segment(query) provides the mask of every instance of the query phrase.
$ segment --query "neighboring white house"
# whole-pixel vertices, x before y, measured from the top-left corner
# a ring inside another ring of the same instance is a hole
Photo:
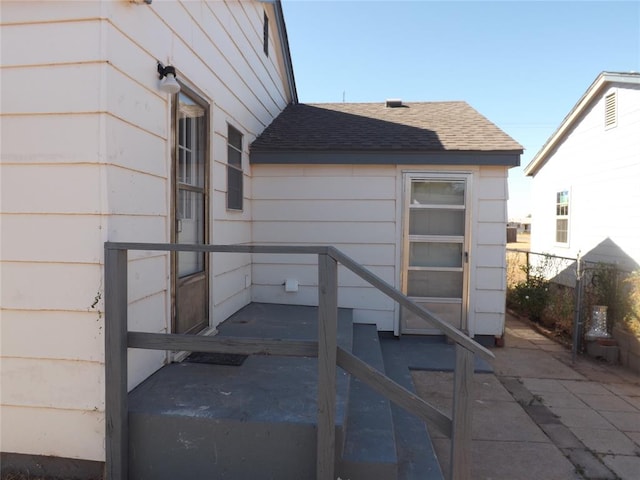
[[[71,459],[91,470],[104,461],[104,241],[236,244],[333,244],[392,284],[471,335],[491,340],[504,330],[507,170],[519,163],[522,147],[464,102],[299,105],[280,1],[193,1],[183,2],[107,0],[87,2],[1,1],[1,126],[2,130],[1,251],[1,452],[13,462],[41,463],[47,458]],[[214,254],[207,263],[200,255],[135,252],[129,256],[129,328],[153,332],[207,332],[251,301],[315,305],[317,275],[312,258],[241,254]],[[356,322],[376,323],[381,331],[431,333],[373,289],[341,270],[339,304],[353,309]],[[157,351],[129,351],[129,388],[133,388],[171,358]],[[170,73],[161,82],[158,70],[173,65],[182,90],[177,95],[164,92]],[[296,292],[285,292],[284,281],[299,285]]]
[[[625,269],[636,269],[640,264],[640,171],[640,74],[603,72],[597,78],[526,168],[525,173],[533,178],[533,199],[531,251],[546,252],[566,257],[574,257],[579,253],[585,260],[614,263]]]

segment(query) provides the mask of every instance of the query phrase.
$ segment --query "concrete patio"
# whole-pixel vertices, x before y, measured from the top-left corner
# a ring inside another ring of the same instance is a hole
[[[472,458],[472,474],[474,479],[510,480],[567,479],[612,479],[637,480],[640,476],[640,377],[624,368],[601,363],[582,356],[572,365],[570,351],[536,332],[527,323],[508,315],[504,348],[495,349],[494,374],[476,374]],[[412,376],[417,392],[424,398],[447,410],[451,404],[449,389],[439,387],[450,382],[451,372],[413,371]],[[443,469],[448,465],[449,441],[430,427],[434,446]]]

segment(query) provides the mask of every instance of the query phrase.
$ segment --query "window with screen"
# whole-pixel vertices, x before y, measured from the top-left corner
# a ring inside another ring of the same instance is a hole
[[[556,243],[566,244],[568,243],[569,211],[569,192],[565,190],[563,191],[557,192],[556,199]]]
[[[243,180],[242,157],[242,146],[243,136],[239,131],[231,126],[228,126],[228,146],[227,151],[228,155],[227,162],[227,208],[234,210],[243,210]]]

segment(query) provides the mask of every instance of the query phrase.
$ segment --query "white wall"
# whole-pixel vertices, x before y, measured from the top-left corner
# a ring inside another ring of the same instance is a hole
[[[1,242],[2,388],[1,451],[98,460],[104,460],[103,241],[165,242],[170,240],[171,99],[158,89],[156,60],[175,65],[180,79],[199,92],[211,107],[211,241],[215,243],[245,243],[251,241],[251,198],[248,145],[288,102],[273,23],[269,58],[262,51],[263,9],[272,7],[256,2],[156,2],[138,5],[125,1],[102,2],[2,2],[2,100]],[[129,264],[130,328],[162,332],[170,326],[169,255],[132,251]],[[250,301],[250,255],[212,260],[212,325]],[[227,122],[245,134],[246,207],[243,213],[225,211]],[[129,387],[137,384],[165,361],[165,353],[131,350]]]
[[[507,176],[505,167],[469,167],[361,166],[265,165],[253,165],[253,200],[254,210],[253,241],[258,244],[334,245],[391,284],[400,289],[400,263],[402,231],[402,171],[467,171],[473,173],[470,296],[469,324],[473,334],[501,335],[504,322],[505,264]],[[254,255],[253,274],[253,300],[258,302],[317,305],[317,258],[310,256]],[[354,322],[375,323],[380,330],[393,330],[397,312],[395,303],[362,280],[341,267],[339,271],[339,306],[354,308]],[[299,292],[285,292],[283,284],[287,278],[299,280]]]
[[[395,265],[397,242],[396,232],[397,202],[396,170],[394,166],[349,166],[253,165],[253,204],[254,208],[253,241],[258,244],[333,245],[363,264],[391,284],[396,284],[397,271]],[[311,256],[254,255],[253,274],[253,300],[258,302],[317,305],[317,257]],[[364,282],[341,267],[339,271],[340,290],[339,305],[355,308],[354,320],[369,323],[377,323],[381,329],[392,327],[394,303],[381,294],[377,294]],[[299,293],[286,293],[282,284],[288,277],[300,281]]]
[[[534,205],[531,244],[532,251],[547,252],[562,256],[575,257],[578,253],[590,260],[618,263],[625,268],[637,268],[640,263],[640,209],[640,191],[637,186],[640,174],[640,86],[626,87],[614,83],[604,90],[584,113],[569,134],[553,153],[551,158],[533,178],[533,191]],[[555,240],[555,206],[556,192],[567,189],[570,193],[569,216],[569,245],[556,245]],[[618,116],[617,127],[604,129],[604,96],[617,89]]]
[[[470,288],[469,329],[475,335],[502,335],[504,328],[506,281],[506,236],[508,185],[508,172],[507,168],[486,166],[479,168],[474,184],[474,201],[472,217],[472,233],[470,257],[470,267],[471,271]]]

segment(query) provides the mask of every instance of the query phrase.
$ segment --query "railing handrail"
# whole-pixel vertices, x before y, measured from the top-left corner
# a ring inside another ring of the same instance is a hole
[[[155,251],[178,252],[176,251],[193,252],[218,253],[242,253],[265,254],[328,254],[332,247],[328,246],[309,246],[287,245],[270,245],[236,244],[219,245],[207,244],[188,244],[166,243],[112,242],[105,242],[105,249],[120,250]]]
[[[334,478],[336,369],[338,365],[390,400],[426,421],[430,421],[451,438],[450,477],[456,479],[469,479],[471,430],[470,413],[474,353],[488,359],[495,358],[492,353],[455,328],[412,301],[398,290],[334,247],[328,246],[238,245],[182,244],[105,242],[105,320],[106,447],[107,475],[109,480],[127,479],[127,420],[128,416],[127,395],[127,348],[138,348],[158,350],[209,351],[271,355],[318,356],[317,478],[322,479]],[[129,332],[127,317],[127,250],[162,251],[181,251],[223,253],[318,254],[319,329],[317,342],[268,339],[202,337],[165,333]],[[452,418],[337,345],[337,268],[339,263],[394,300],[440,330],[457,344],[454,380],[454,401]]]
[[[483,358],[488,360],[496,358],[493,353],[448,323],[414,302],[396,288],[392,286],[345,254],[334,247],[330,247],[329,254],[344,266],[364,280],[376,288],[438,329],[454,342]]]
[[[364,280],[439,330],[451,340],[483,358],[488,360],[495,359],[493,353],[459,330],[414,302],[396,288],[380,278],[338,249],[332,246],[312,245],[313,246],[235,244],[223,245],[201,244],[151,243],[123,242],[105,242],[105,248],[120,250],[171,251],[207,252],[212,253],[242,253],[265,254],[327,254]]]

